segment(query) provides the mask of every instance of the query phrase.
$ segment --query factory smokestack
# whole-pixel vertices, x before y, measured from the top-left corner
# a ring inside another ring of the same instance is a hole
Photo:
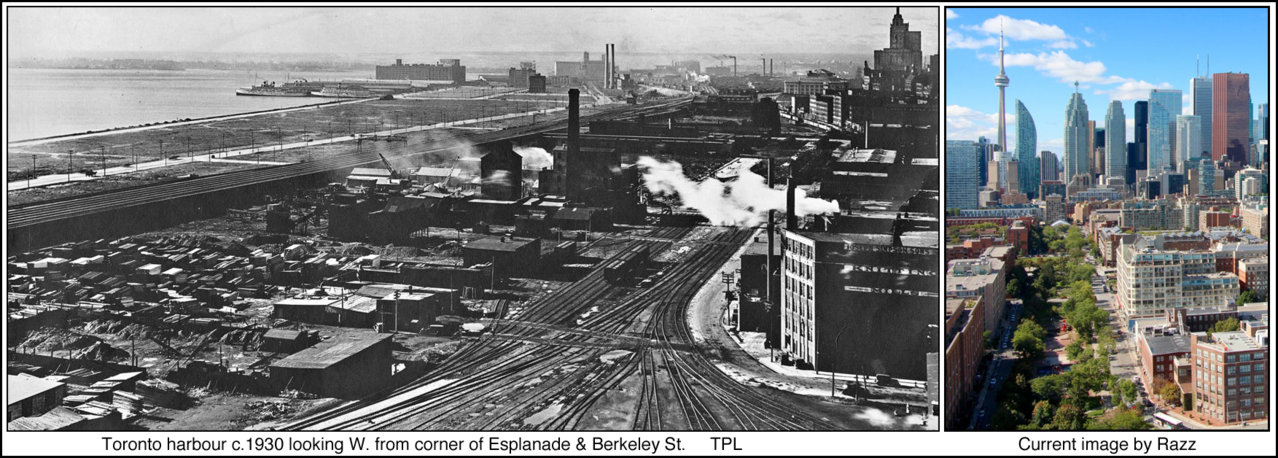
[[[787,179],[786,192],[786,229],[789,231],[793,231],[797,230],[797,218],[795,214],[795,194],[796,188],[793,179]]]
[[[604,89],[610,88],[611,80],[610,76],[611,72],[610,59],[611,48],[610,44],[605,43],[605,51],[603,55],[603,62],[605,73],[604,75],[605,83]]]
[[[770,77],[774,75],[774,59],[769,58],[769,69],[768,73]]]
[[[610,72],[609,87],[615,89],[617,88],[616,62],[615,57],[615,44],[609,44],[609,70]]]
[[[569,90],[568,123],[567,141],[568,155],[571,158],[575,158],[578,152],[579,146],[579,133],[580,129],[579,120],[579,89],[574,88]]]

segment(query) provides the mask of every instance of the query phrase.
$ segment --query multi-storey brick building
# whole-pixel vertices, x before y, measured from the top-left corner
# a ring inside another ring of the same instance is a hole
[[[1193,411],[1216,422],[1231,423],[1267,418],[1269,402],[1267,376],[1269,372],[1267,334],[1262,339],[1242,332],[1220,332],[1209,335],[1203,331],[1191,334],[1191,346],[1193,361]]]
[[[978,298],[948,298],[946,302],[945,335],[945,356],[946,360],[945,391],[946,419],[952,423],[959,418],[957,412],[966,402],[971,394],[979,388],[976,384],[976,377],[984,350],[983,334],[984,330],[984,312],[982,300]]]

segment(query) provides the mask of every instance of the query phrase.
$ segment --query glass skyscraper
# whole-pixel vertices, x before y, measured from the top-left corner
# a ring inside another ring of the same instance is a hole
[[[1183,164],[1194,159],[1202,156],[1203,151],[1201,133],[1202,135],[1201,122],[1201,118],[1195,115],[1181,115],[1177,117],[1176,142],[1176,164]]]
[[[1126,180],[1127,156],[1125,123],[1126,119],[1121,100],[1112,100],[1105,118],[1105,175],[1109,178],[1120,178]]]
[[[1210,153],[1212,129],[1212,79],[1206,75],[1191,79],[1191,92],[1192,114],[1200,119],[1201,132],[1199,136],[1200,146],[1203,151],[1189,156],[1185,156],[1181,160],[1199,156],[1203,152]]]
[[[1147,143],[1148,105],[1148,101],[1136,101],[1134,104],[1134,132],[1133,145],[1128,149],[1127,174],[1128,183],[1136,183],[1137,170],[1147,170]]]
[[[1182,113],[1182,91],[1173,89],[1152,89],[1150,93],[1149,108],[1148,137],[1148,169],[1151,176],[1164,169],[1174,169],[1173,162],[1173,147],[1176,117]]]
[[[1090,166],[1089,161],[1090,154],[1089,147],[1093,134],[1088,124],[1089,118],[1086,102],[1078,91],[1078,85],[1076,81],[1075,85],[1076,91],[1072,95],[1067,107],[1065,117],[1064,146],[1064,175],[1063,180],[1067,183],[1071,182],[1077,175],[1088,175]]]
[[[946,176],[945,209],[973,209],[978,208],[978,164],[981,160],[981,152],[977,142],[958,140],[946,140]]]
[[[1016,102],[1016,155],[1018,163],[1017,177],[1019,191],[1031,198],[1037,197],[1040,180],[1039,163],[1035,156],[1037,148],[1037,137],[1036,128],[1033,118],[1019,98]]]

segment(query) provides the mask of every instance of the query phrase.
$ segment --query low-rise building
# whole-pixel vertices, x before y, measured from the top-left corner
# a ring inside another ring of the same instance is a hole
[[[958,410],[965,405],[972,393],[979,389],[976,381],[981,359],[984,353],[984,312],[981,298],[946,298],[945,345],[945,404],[947,421],[953,426],[958,417]]]
[[[1003,261],[995,258],[983,257],[974,259],[953,260],[949,262],[945,280],[947,298],[980,298],[983,304],[985,330],[996,332],[1003,316],[1006,292],[1005,287],[1006,278]]]
[[[388,386],[391,379],[393,362],[391,335],[370,332],[343,335],[298,352],[270,365],[270,380],[280,390],[293,389],[326,397],[355,398],[375,392]]]
[[[1268,296],[1269,276],[1269,271],[1268,256],[1260,257],[1241,260],[1238,264],[1239,268],[1238,273],[1240,285],[1243,289],[1255,292],[1259,300],[1266,300]]]

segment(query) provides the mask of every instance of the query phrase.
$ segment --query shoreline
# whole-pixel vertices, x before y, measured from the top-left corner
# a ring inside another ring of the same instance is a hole
[[[236,113],[196,118],[184,118],[139,125],[118,127],[99,130],[95,130],[10,141],[5,144],[9,147],[18,147],[33,143],[38,143],[68,139],[81,136],[89,136],[114,133],[132,129],[140,129],[179,125],[186,123],[204,122],[226,118],[266,114],[282,111],[315,108],[334,104],[345,103],[363,99],[338,99],[324,102],[287,107]]]

